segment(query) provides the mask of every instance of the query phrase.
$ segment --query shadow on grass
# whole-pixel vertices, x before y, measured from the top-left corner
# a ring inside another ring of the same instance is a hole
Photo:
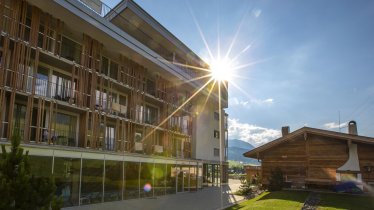
[[[361,210],[373,210],[374,208],[374,197],[370,196],[361,195],[339,194],[335,194],[321,193],[321,201],[319,205],[319,210],[327,210],[340,209]]]

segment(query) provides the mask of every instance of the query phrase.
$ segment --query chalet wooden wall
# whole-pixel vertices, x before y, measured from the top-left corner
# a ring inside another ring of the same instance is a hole
[[[271,148],[260,153],[260,157],[262,161],[262,166],[263,184],[267,185],[271,171],[277,167],[281,168],[284,174],[284,181],[292,182],[295,185],[313,184],[322,185],[331,185],[336,183],[336,170],[344,164],[348,159],[348,145],[346,140],[337,139],[316,135],[307,134],[307,136],[301,135],[292,139],[292,141],[287,141],[277,146]],[[368,172],[366,166],[370,166],[372,171],[374,168],[374,145],[358,143],[358,153],[363,181],[367,183],[374,183],[374,171]]]

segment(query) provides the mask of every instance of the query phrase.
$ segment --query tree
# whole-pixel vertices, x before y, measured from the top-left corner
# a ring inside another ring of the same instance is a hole
[[[9,154],[6,150],[5,145],[1,145],[2,152],[0,156],[0,210],[44,210],[51,209],[53,210],[62,208],[62,200],[56,197],[55,194],[56,187],[52,177],[36,177],[31,174],[30,166],[28,156],[28,151],[24,152],[23,148],[20,147],[20,140],[21,138],[19,130],[16,128],[11,138],[11,148]]]

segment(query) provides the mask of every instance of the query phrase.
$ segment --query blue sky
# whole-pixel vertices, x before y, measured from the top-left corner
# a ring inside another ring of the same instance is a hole
[[[253,64],[235,72],[242,77],[233,80],[244,91],[240,91],[231,84],[229,90],[229,107],[227,111],[230,117],[230,137],[245,140],[256,146],[279,137],[281,126],[289,125],[292,131],[305,126],[328,129],[337,131],[339,110],[342,124],[352,119],[357,121],[359,135],[374,136],[374,1],[323,0],[307,1],[227,0],[177,0],[134,0],[165,27],[201,57],[209,57],[196,23],[198,23],[211,50],[215,53],[220,49],[221,54],[225,54],[235,38],[230,57],[239,56],[236,65]],[[347,132],[344,127],[341,132]]]

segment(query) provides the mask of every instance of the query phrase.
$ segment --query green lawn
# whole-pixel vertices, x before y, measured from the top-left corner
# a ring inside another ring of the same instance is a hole
[[[374,208],[374,198],[369,196],[348,195],[346,194],[330,194],[324,193],[326,194],[321,194],[321,202],[320,202],[318,210],[341,210],[345,209],[356,210],[373,210]]]
[[[258,209],[271,209],[294,210],[298,210],[302,208],[304,202],[308,196],[309,192],[299,191],[279,191],[275,192],[265,192],[259,196],[255,198],[242,202],[227,209],[229,210],[233,210]],[[365,196],[344,194],[320,193],[321,202],[320,202],[318,210],[341,210],[345,209],[354,210],[374,210],[374,198],[369,196]]]
[[[232,210],[242,209],[240,210],[249,209],[275,209],[290,210],[301,209],[302,206],[309,193],[308,192],[290,191],[278,191],[276,192],[265,192],[259,196],[255,198],[246,201],[227,209]]]

